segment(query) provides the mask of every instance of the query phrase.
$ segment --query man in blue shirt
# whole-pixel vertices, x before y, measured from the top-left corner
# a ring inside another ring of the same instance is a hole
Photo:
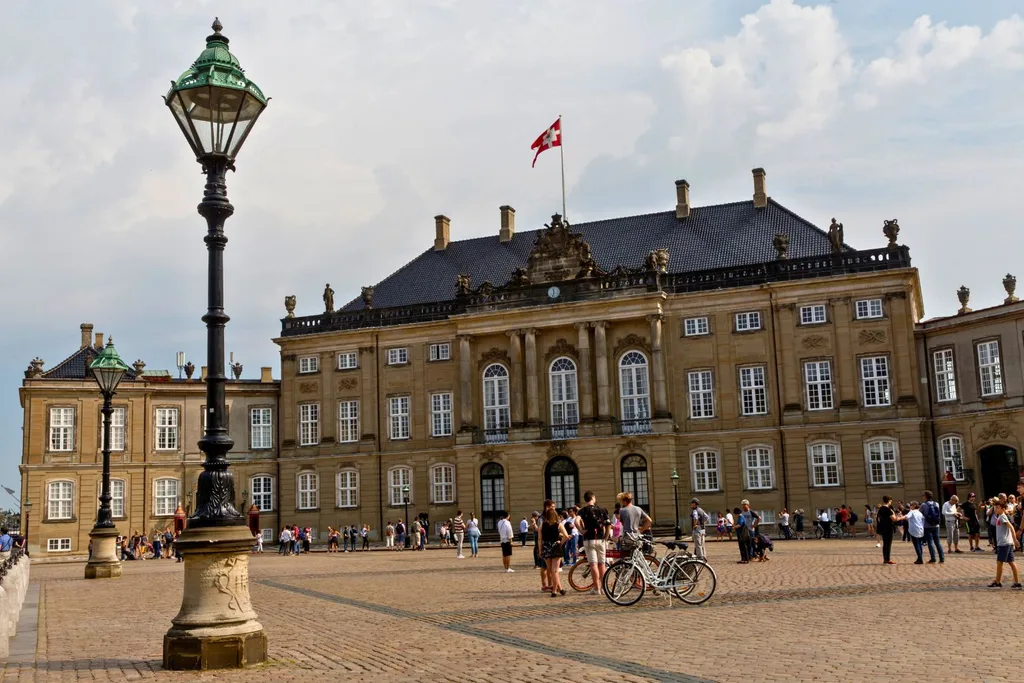
[[[14,541],[13,537],[9,534],[9,530],[5,527],[0,527],[0,559],[5,559],[9,558]]]
[[[939,527],[943,519],[940,508],[934,500],[931,491],[927,490],[922,493],[925,502],[919,507],[924,519],[924,538],[928,548],[930,559],[927,563],[935,563],[937,550],[939,563],[944,563],[944,554],[939,535]]]

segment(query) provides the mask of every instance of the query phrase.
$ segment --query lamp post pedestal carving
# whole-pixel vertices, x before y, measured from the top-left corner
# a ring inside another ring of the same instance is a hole
[[[90,558],[85,567],[85,579],[112,578],[119,578],[122,574],[122,565],[118,557],[117,538],[120,532],[115,528],[104,528],[94,527],[90,532],[89,536],[92,549]]]

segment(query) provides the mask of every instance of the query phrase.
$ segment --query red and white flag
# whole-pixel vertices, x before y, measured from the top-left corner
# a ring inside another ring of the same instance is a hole
[[[554,123],[537,138],[531,146],[531,150],[537,150],[531,167],[535,166],[536,161],[541,152],[545,151],[554,147],[560,147],[562,143],[561,132],[560,117]]]

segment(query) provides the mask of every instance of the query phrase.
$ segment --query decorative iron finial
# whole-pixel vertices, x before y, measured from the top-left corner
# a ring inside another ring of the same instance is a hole
[[[235,362],[230,365],[231,369],[233,375],[235,380],[239,380],[241,377],[243,369],[243,365],[239,362]]]
[[[971,312],[971,310],[968,306],[970,295],[970,289],[965,286],[961,286],[957,291],[957,295],[958,299],[961,304],[961,307],[958,311],[958,315],[962,315]]]
[[[190,361],[185,364],[184,369],[186,375],[186,379],[191,380],[194,372],[195,368],[194,364]]]
[[[788,258],[789,236],[783,233],[778,233],[773,240],[773,245],[777,252],[777,258],[780,260],[784,260]]]
[[[1016,303],[1020,299],[1015,296],[1016,280],[1015,276],[1009,273],[1002,279],[1002,283],[1007,294],[1004,304]]]
[[[211,27],[216,34],[220,34],[220,33],[223,28],[223,26],[219,20],[220,19],[216,17]]]

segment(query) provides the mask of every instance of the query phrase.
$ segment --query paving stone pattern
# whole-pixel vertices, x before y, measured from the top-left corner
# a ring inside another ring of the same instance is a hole
[[[323,554],[286,558],[268,554],[251,560],[251,598],[269,637],[271,662],[254,670],[200,673],[165,672],[160,666],[162,637],[181,600],[181,566],[169,561],[126,562],[121,580],[85,582],[82,564],[34,565],[33,589],[39,592],[39,613],[23,612],[22,625],[29,630],[36,617],[35,650],[12,658],[4,665],[4,681],[122,681],[126,680],[313,681],[606,681],[809,681],[944,680],[1007,681],[1024,666],[1024,650],[1004,646],[995,658],[990,648],[992,624],[1014,624],[1024,602],[1022,593],[985,589],[994,572],[993,555],[955,555],[941,565],[914,566],[910,544],[896,543],[897,566],[883,566],[874,544],[863,539],[778,543],[769,563],[739,566],[734,543],[709,543],[710,559],[719,576],[718,590],[710,602],[696,608],[650,594],[634,607],[620,608],[597,596],[573,594],[553,599],[542,593],[528,550],[515,549],[516,574],[501,573],[499,551],[485,548],[478,559],[456,560],[453,551]]]

